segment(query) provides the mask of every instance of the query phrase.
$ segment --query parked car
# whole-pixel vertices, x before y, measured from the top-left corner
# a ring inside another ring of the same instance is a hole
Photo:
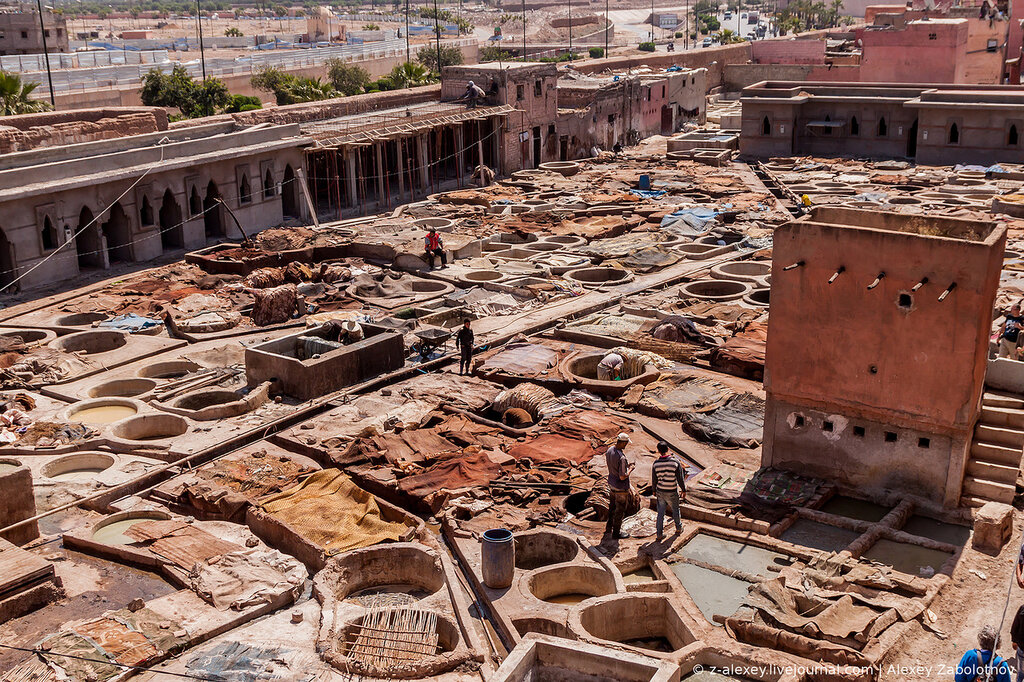
[[[703,42],[703,47],[706,48],[711,46],[714,42],[713,38],[709,37],[706,37]]]

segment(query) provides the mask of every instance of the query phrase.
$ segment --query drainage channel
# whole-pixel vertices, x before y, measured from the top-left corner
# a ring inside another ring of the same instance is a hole
[[[783,206],[787,210],[795,217],[799,217],[805,214],[807,210],[803,206],[798,197],[781,182],[775,176],[761,161],[756,161],[750,166],[755,174],[762,182],[770,193],[778,199]]]

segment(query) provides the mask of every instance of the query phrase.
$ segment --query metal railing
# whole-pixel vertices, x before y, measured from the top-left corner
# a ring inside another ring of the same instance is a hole
[[[207,59],[207,75],[217,77],[246,75],[252,77],[261,67],[268,66],[290,71],[324,66],[329,59],[337,59],[350,63],[397,57],[404,58],[406,54],[404,39],[392,39],[370,44],[258,53],[235,59]],[[59,70],[52,73],[54,91],[58,93],[83,92],[139,86],[144,76],[153,69],[169,73],[175,64],[181,64],[193,78],[202,78],[201,62],[197,59],[187,62],[173,62],[67,70]],[[40,86],[31,94],[36,100],[49,98],[45,72],[26,72],[26,79],[39,82]],[[463,47],[478,43],[475,39],[442,40],[443,45]],[[411,50],[414,59],[420,50],[432,48],[432,44],[412,45]]]

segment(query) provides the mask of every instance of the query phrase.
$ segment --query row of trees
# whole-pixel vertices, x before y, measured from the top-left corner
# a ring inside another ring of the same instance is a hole
[[[176,63],[169,74],[155,69],[150,70],[144,77],[140,94],[143,105],[176,108],[181,112],[181,118],[194,118],[213,115],[217,113],[228,113],[258,109],[263,105],[258,97],[230,94],[222,79],[208,78],[204,81],[196,81],[182,65]]]
[[[778,26],[780,31],[787,32],[791,31],[795,32],[814,29],[819,29],[838,26],[843,18],[840,11],[844,0],[830,0],[829,4],[820,1],[816,2],[809,0],[791,0],[786,8],[781,11],[778,16]]]
[[[439,54],[436,48],[423,48],[415,61],[398,65],[387,75],[374,81],[364,68],[335,59],[327,60],[325,78],[315,78],[291,74],[274,67],[262,67],[250,80],[254,88],[272,94],[278,105],[296,104],[364,93],[401,89],[429,84],[438,81]],[[208,78],[204,81],[194,79],[183,66],[175,64],[169,74],[153,68],[144,76],[140,95],[144,105],[177,108],[182,118],[193,118],[262,108],[260,99],[256,97],[230,94],[224,82],[217,78]],[[440,66],[460,65],[464,60],[461,52],[457,47],[442,45],[440,49]],[[24,98],[37,86],[32,83],[28,88]],[[34,105],[45,104],[29,100]]]

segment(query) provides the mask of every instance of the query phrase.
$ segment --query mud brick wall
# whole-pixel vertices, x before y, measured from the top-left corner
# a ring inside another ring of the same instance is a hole
[[[156,132],[167,129],[167,114],[163,109],[148,108],[144,110],[118,114],[118,110],[87,110],[80,112],[49,113],[5,118],[0,129],[0,154],[23,151],[39,148],[66,145]],[[70,113],[83,114],[76,117]]]

